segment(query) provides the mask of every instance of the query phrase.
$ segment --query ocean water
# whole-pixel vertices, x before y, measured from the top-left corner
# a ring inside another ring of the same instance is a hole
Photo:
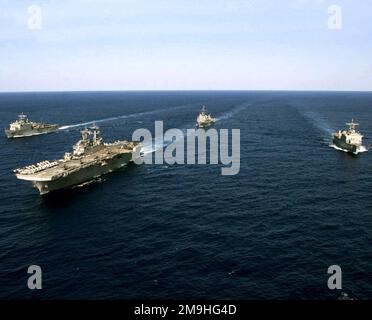
[[[330,147],[330,135],[353,118],[358,121],[368,148],[372,134],[372,93],[292,92],[110,92],[82,93],[0,93],[0,127],[4,128],[22,111],[32,119],[61,124],[65,128],[54,134],[8,141],[3,134],[0,142],[0,299],[180,299],[201,298],[226,299],[336,299],[340,293],[327,289],[327,270],[330,265],[340,265],[343,272],[343,291],[361,299],[372,299],[372,151],[353,156]],[[218,165],[133,165],[105,177],[99,182],[50,197],[40,197],[30,183],[15,179],[12,169],[43,160],[59,159],[79,139],[81,124],[97,121],[105,140],[129,139],[136,128],[154,128],[154,120],[163,120],[166,128],[193,128],[197,113],[203,103],[218,119],[215,128],[241,128],[241,170],[237,176],[222,176]],[[43,290],[32,291],[27,288],[27,267],[33,264],[41,266],[43,273]]]

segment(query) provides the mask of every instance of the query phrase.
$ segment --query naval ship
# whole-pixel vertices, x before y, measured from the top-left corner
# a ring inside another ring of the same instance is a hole
[[[210,113],[209,114],[205,106],[203,106],[197,118],[197,126],[201,128],[206,127],[214,123],[215,121],[215,120]]]
[[[54,132],[58,130],[58,125],[53,124],[39,123],[30,121],[25,114],[21,114],[16,121],[10,124],[9,129],[5,129],[5,133],[8,138],[15,138],[26,137]]]
[[[346,123],[346,125],[349,125],[347,129],[342,131],[340,130],[333,135],[333,142],[335,146],[351,153],[358,153],[360,150],[362,146],[362,141],[363,135],[360,134],[356,129],[356,127],[360,124],[354,122],[353,118],[350,123]]]
[[[112,143],[104,143],[98,127],[95,125],[89,129],[85,129],[81,131],[82,137],[73,147],[72,153],[65,153],[64,158],[56,161],[44,161],[18,169],[13,171],[18,179],[30,181],[39,191],[41,195],[62,189],[84,184],[88,182],[93,181],[102,175],[109,173],[126,165],[133,160],[132,155],[140,142],[119,141]]]

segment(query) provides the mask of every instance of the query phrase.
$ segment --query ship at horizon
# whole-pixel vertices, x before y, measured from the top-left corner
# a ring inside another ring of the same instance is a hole
[[[8,138],[17,138],[28,137],[37,135],[46,134],[54,132],[58,130],[59,126],[55,124],[49,124],[41,122],[34,122],[29,120],[26,115],[22,113],[22,114],[18,115],[18,119],[9,125],[9,129],[5,129],[5,133]]]

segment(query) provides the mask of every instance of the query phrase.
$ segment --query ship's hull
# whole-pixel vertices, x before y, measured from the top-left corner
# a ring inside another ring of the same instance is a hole
[[[125,166],[132,161],[132,154],[130,153],[120,154],[120,157],[116,157],[112,159],[105,160],[104,162],[98,162],[88,167],[83,168],[67,175],[50,181],[32,181],[34,186],[38,189],[41,195],[44,195],[54,191],[70,188],[75,186],[80,185],[93,180],[101,176],[121,168]],[[23,178],[18,176],[21,180]]]
[[[44,128],[31,129],[12,131],[8,129],[5,129],[5,133],[8,139],[9,138],[18,138],[27,137],[45,134],[52,133],[58,130],[58,126],[56,125],[51,125],[50,127]]]
[[[333,139],[333,144],[337,147],[341,149],[345,150],[350,153],[357,153],[359,146],[357,145],[349,144],[342,140],[335,137]]]
[[[197,122],[197,127],[202,128],[204,128],[210,126],[215,122],[213,121],[208,121],[204,122]]]

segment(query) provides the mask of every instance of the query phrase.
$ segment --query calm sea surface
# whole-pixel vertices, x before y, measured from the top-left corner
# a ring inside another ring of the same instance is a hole
[[[45,299],[167,298],[266,299],[336,299],[340,293],[327,290],[327,270],[330,265],[341,265],[343,273],[343,290],[360,299],[372,299],[372,151],[353,156],[329,147],[331,132],[343,128],[352,117],[359,122],[367,147],[372,141],[372,93],[229,92],[120,92],[80,93],[0,93],[0,127],[5,128],[22,111],[31,119],[54,123],[69,127],[54,134],[8,141],[3,134],[0,141],[0,298]],[[130,138],[136,128],[154,129],[154,120],[163,120],[166,128],[192,128],[202,103],[218,118],[215,128],[241,128],[241,170],[237,176],[222,176],[220,165],[154,165],[130,166],[86,187],[44,198],[28,182],[17,180],[12,173],[12,169],[44,160],[53,160],[62,157],[80,137],[80,124],[96,120],[106,141]],[[43,273],[43,289],[37,292],[27,289],[27,267],[33,264],[41,266]]]

